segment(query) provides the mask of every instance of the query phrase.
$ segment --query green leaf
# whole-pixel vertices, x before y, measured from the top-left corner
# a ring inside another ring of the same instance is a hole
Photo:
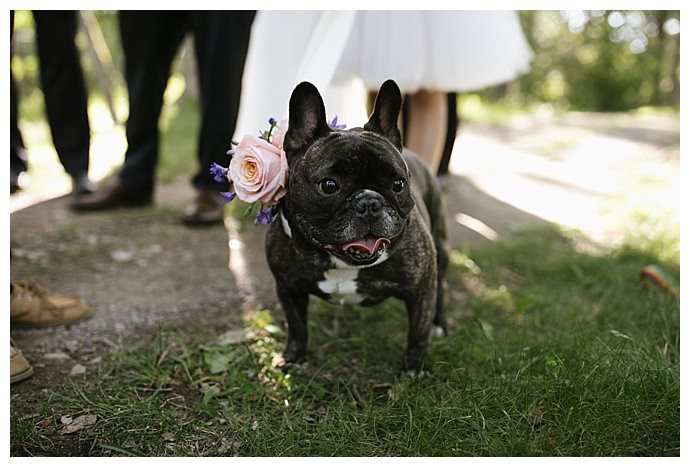
[[[208,368],[210,372],[214,374],[221,373],[226,370],[229,365],[230,361],[230,355],[214,350],[215,351],[205,352],[204,355],[204,361]]]

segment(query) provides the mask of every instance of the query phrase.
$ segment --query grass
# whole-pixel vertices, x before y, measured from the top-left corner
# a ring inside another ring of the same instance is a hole
[[[593,253],[577,235],[553,229],[530,230],[490,245],[454,252],[448,278],[450,335],[432,342],[433,374],[425,378],[396,373],[405,343],[406,319],[402,305],[391,300],[375,308],[338,307],[315,301],[310,310],[310,362],[285,373],[276,366],[286,339],[278,310],[261,311],[246,322],[246,336],[232,335],[224,345],[213,332],[162,329],[149,340],[108,356],[97,372],[84,379],[73,379],[11,401],[10,453],[14,456],[521,456],[678,456],[680,452],[680,303],[658,289],[645,290],[637,279],[641,267],[657,263],[679,278],[679,237],[663,223],[641,216],[633,222],[643,234],[615,250]],[[161,155],[156,176],[163,181],[189,175],[197,169],[198,104],[183,97],[166,106],[161,117]],[[51,145],[40,92],[25,90],[20,106],[31,159],[41,166],[46,179],[61,175],[55,155],[43,155]],[[489,106],[475,95],[461,96],[458,105],[463,121],[479,123],[503,123],[517,113],[544,111],[540,107],[507,102]],[[72,434],[64,434],[63,416],[75,419],[86,414],[97,417]],[[36,77],[37,62],[29,57],[20,71]],[[565,139],[541,150],[549,154],[569,144]],[[69,240],[77,232],[66,230],[58,233]],[[153,207],[141,215],[158,215]],[[125,223],[137,220],[123,214]]]
[[[374,308],[340,307],[314,301],[310,310],[310,361],[285,373],[278,366],[285,339],[278,312],[260,311],[247,321],[245,332],[226,335],[161,329],[153,339],[110,356],[95,376],[66,383],[21,404],[11,406],[11,455],[178,456],[679,456],[680,452],[680,421],[679,302],[659,289],[644,289],[638,280],[639,269],[652,262],[679,277],[679,258],[659,253],[666,248],[649,240],[643,249],[629,245],[596,254],[587,253],[578,235],[553,229],[532,229],[491,245],[453,252],[450,273],[449,317],[453,332],[432,342],[433,375],[423,377],[396,373],[405,342],[406,321],[403,306],[392,300]],[[60,434],[62,416],[97,415],[95,422],[72,434]]]

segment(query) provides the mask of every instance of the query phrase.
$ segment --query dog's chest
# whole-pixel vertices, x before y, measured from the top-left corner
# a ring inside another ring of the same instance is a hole
[[[358,291],[357,281],[359,274],[359,269],[335,267],[324,272],[324,280],[317,282],[317,286],[321,291],[330,296],[330,301],[341,304],[347,304],[356,305],[361,303],[365,299]]]

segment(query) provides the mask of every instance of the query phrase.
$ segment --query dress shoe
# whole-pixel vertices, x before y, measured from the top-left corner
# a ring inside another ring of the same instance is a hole
[[[11,169],[10,172],[10,193],[11,195],[21,190],[20,177],[20,173],[16,172],[15,170]]]
[[[120,207],[130,207],[150,205],[152,202],[152,194],[151,190],[132,188],[119,180],[115,180],[101,189],[94,193],[81,196],[70,205],[73,210],[80,211],[90,211],[105,210]]]
[[[192,226],[212,225],[222,222],[223,218],[225,203],[222,196],[218,192],[211,190],[203,189],[197,191],[197,195],[194,201],[187,208],[183,220],[185,224]]]
[[[72,176],[72,193],[75,197],[79,197],[83,195],[94,193],[96,191],[96,187],[94,183],[89,179],[88,175],[84,174],[79,174],[81,175]]]

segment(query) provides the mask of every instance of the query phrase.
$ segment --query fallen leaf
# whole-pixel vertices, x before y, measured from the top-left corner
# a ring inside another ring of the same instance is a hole
[[[70,434],[81,430],[96,423],[97,419],[97,415],[91,414],[86,414],[78,417],[71,422],[60,430],[59,429],[59,433],[63,435]]]
[[[233,452],[237,452],[242,445],[242,443],[238,441],[230,441],[224,438],[223,438],[220,443],[218,450],[218,454],[225,454],[229,451]]]
[[[70,416],[65,415],[67,416],[63,416],[60,418],[60,422],[64,425],[68,425],[72,423],[73,422],[73,418]]]
[[[278,335],[283,334],[283,330],[279,327],[275,325],[271,324],[269,324],[264,327],[264,330],[270,334],[274,335]]]
[[[227,345],[233,345],[241,343],[247,340],[247,332],[243,329],[233,329],[223,333],[218,339],[216,344],[224,346]]]
[[[217,383],[210,383],[205,382],[201,383],[201,392],[205,394],[207,393],[212,394],[217,394],[221,392],[221,388],[219,387]]]
[[[52,426],[54,422],[54,421],[53,417],[48,417],[40,422],[39,425],[42,429],[46,429]]]
[[[231,359],[230,355],[224,354],[216,350],[209,352],[204,353],[204,360],[208,367],[211,373],[220,373],[226,370],[229,364]]]
[[[271,361],[271,365],[277,368],[282,367],[286,364],[284,357],[282,353],[276,353],[278,354],[274,355]]]

